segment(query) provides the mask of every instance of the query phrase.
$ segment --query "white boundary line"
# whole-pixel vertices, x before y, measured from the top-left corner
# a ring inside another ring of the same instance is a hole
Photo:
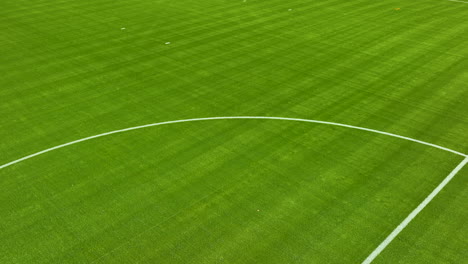
[[[447,0],[449,1],[463,3],[468,4],[468,2],[456,0]]]
[[[452,179],[468,162],[468,155],[457,151],[434,144],[403,136],[395,134],[367,128],[332,122],[307,119],[294,118],[278,117],[254,116],[232,116],[228,117],[214,117],[198,118],[178,120],[155,123],[112,131],[80,139],[46,149],[10,162],[0,166],[0,169],[2,169],[26,160],[46,153],[58,149],[85,141],[114,134],[140,129],[157,126],[177,123],[212,120],[245,119],[261,119],[280,120],[304,122],[323,124],[344,127],[371,132],[381,134],[406,140],[437,148],[446,151],[465,157],[465,158],[424,200],[417,208],[412,211],[372,253],[361,263],[364,264],[370,264],[392,241],[433,199]]]
[[[417,208],[412,211],[392,232],[368,257],[361,263],[363,264],[370,264],[392,241],[420,212],[429,204],[432,200],[452,179],[468,162],[468,157],[466,157],[433,191],[423,200],[423,202],[418,205]]]
[[[350,128],[360,130],[381,134],[406,140],[411,141],[436,148],[450,152],[461,156],[468,157],[468,155],[457,151],[434,144],[403,136],[395,134],[372,129],[339,123],[315,120],[295,118],[277,117],[255,116],[229,116],[227,117],[214,117],[198,118],[178,120],[155,123],[139,126],[122,129],[108,132],[80,139],[49,148],[24,157],[18,159],[2,165],[0,165],[0,169],[2,169],[48,152],[62,148],[75,144],[97,138],[119,133],[151,127],[170,124],[199,121],[216,120],[243,119],[261,119],[278,120],[293,121],[314,123],[330,125]]]

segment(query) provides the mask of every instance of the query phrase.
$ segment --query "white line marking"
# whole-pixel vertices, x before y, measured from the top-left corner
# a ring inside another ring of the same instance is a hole
[[[463,3],[468,4],[468,2],[455,0],[447,0],[449,1]]]
[[[344,127],[366,131],[381,134],[406,140],[437,148],[443,150],[466,157],[468,157],[468,155],[457,151],[434,144],[403,136],[377,130],[361,127],[343,124],[339,123],[315,120],[295,118],[277,117],[255,116],[232,116],[228,117],[216,117],[196,118],[162,122],[127,128],[104,133],[80,139],[43,150],[10,162],[0,166],[0,169],[2,169],[26,160],[46,153],[58,149],[89,140],[114,134],[126,132],[134,130],[157,126],[178,123],[199,121],[214,120],[244,119],[261,119],[280,120],[304,122],[323,124]]]
[[[361,264],[370,264],[392,241],[429,203],[452,179],[468,162],[468,157],[466,157],[433,191],[426,197],[422,203],[418,205],[418,207],[411,212],[393,231]]]

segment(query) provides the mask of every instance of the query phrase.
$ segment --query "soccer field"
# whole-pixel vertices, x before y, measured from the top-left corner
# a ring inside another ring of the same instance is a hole
[[[197,0],[92,0],[2,0],[0,13],[0,263],[280,263],[468,263],[468,118],[468,2],[440,0],[312,0]]]

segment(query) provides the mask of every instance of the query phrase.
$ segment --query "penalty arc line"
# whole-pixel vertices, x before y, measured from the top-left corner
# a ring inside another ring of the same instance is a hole
[[[468,155],[457,151],[434,144],[411,138],[378,130],[338,123],[318,120],[296,118],[278,117],[255,116],[230,116],[226,117],[211,117],[187,119],[178,120],[161,122],[144,125],[117,130],[104,133],[80,139],[66,143],[40,151],[18,159],[2,165],[0,165],[0,170],[29,159],[46,153],[55,150],[86,141],[93,139],[120,133],[151,127],[170,124],[189,122],[213,120],[251,119],[262,120],[279,120],[305,122],[323,124],[343,127],[366,131],[381,134],[406,140],[418,143],[436,148],[450,152],[461,156],[468,157]]]
[[[417,208],[412,211],[386,238],[361,264],[369,264],[379,255],[406,226],[427,206],[433,199],[453,178],[468,162],[468,156],[462,162],[458,164],[456,168],[452,170],[450,174],[425,198],[417,207]]]
[[[465,158],[433,191],[416,209],[412,211],[408,217],[362,262],[362,264],[370,264],[386,247],[414,218],[418,214],[422,211],[427,204],[433,199],[464,166],[468,161],[468,155],[463,153],[434,144],[411,138],[378,130],[338,123],[325,121],[307,119],[278,117],[254,116],[231,116],[229,117],[214,117],[198,118],[178,120],[155,123],[139,126],[122,129],[108,132],[84,138],[73,141],[49,148],[7,163],[0,166],[0,169],[2,169],[48,152],[62,148],[75,144],[97,138],[119,133],[156,126],[178,123],[199,121],[214,120],[245,119],[259,119],[280,120],[304,122],[323,124],[344,127],[371,132],[381,134],[406,140],[418,143],[436,148],[456,154],[465,157]]]

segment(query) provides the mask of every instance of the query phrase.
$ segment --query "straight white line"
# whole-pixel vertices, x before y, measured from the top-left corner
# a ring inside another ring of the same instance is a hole
[[[449,0],[447,1],[458,2],[468,4],[468,2],[455,0]]]
[[[381,134],[406,140],[411,141],[436,148],[450,152],[461,156],[468,157],[468,155],[457,151],[434,144],[403,136],[377,130],[361,127],[343,124],[339,123],[315,120],[295,118],[277,117],[253,116],[231,116],[229,117],[212,117],[188,119],[179,120],[162,122],[127,128],[104,133],[80,139],[43,150],[33,154],[23,157],[0,166],[0,169],[2,169],[26,160],[46,153],[55,150],[62,148],[85,141],[114,134],[126,132],[134,130],[157,126],[178,123],[199,121],[216,120],[241,119],[261,119],[280,120],[304,122],[315,123],[337,126],[344,127],[366,131]]]
[[[369,264],[383,251],[402,230],[422,211],[440,191],[444,188],[461,169],[468,163],[468,157],[466,157],[433,191],[425,198],[423,202],[406,217],[401,224],[399,224],[387,238],[361,263],[364,264]]]

